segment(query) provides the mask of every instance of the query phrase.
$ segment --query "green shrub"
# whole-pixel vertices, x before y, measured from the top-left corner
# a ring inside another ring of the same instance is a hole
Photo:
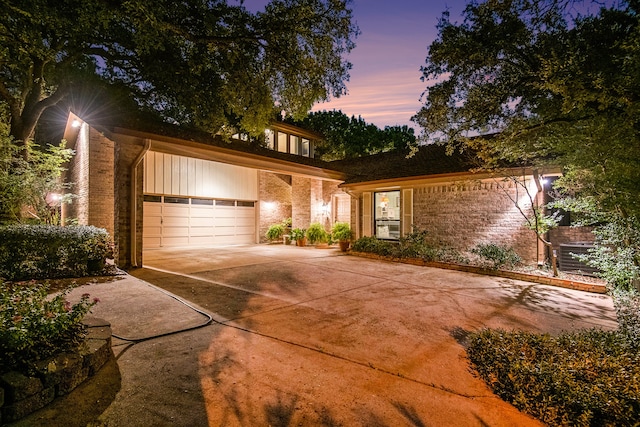
[[[333,239],[340,241],[350,241],[352,238],[352,232],[349,223],[343,222],[335,222],[332,228],[331,235]]]
[[[306,236],[306,229],[302,228],[294,228],[291,232],[291,239],[295,241],[304,239]]]
[[[372,236],[366,236],[358,239],[354,242],[352,246],[352,250],[358,252],[371,253],[383,256],[390,256],[394,253],[396,245],[390,241],[382,240]]]
[[[563,334],[557,337],[526,332],[507,332],[503,330],[485,330],[469,335],[468,356],[479,375],[501,398],[523,411],[550,425],[585,426],[636,426],[640,412],[640,352],[632,350],[620,333],[591,330]]]
[[[272,241],[279,239],[283,236],[284,232],[284,228],[282,224],[272,224],[268,229],[266,233],[266,238]]]
[[[321,224],[316,222],[310,225],[306,232],[306,236],[311,244],[326,242],[328,238],[327,232]]]
[[[82,343],[85,336],[86,328],[82,322],[84,317],[99,300],[89,301],[89,294],[84,294],[78,303],[71,305],[65,298],[70,289],[56,295],[52,299],[48,294],[48,285],[28,284],[8,284],[0,282],[0,373],[15,370],[28,374],[32,373],[37,362],[62,353],[72,351]]]
[[[471,250],[471,252],[478,255],[490,264],[490,268],[498,269],[504,266],[512,267],[518,264],[522,261],[519,255],[511,248],[506,246],[502,246],[490,243],[491,244],[479,244]]]
[[[80,277],[102,273],[107,267],[107,260],[113,256],[113,244],[109,235],[106,230],[90,226],[74,226],[66,227],[43,225],[12,225],[0,228],[0,276],[8,280],[17,280],[68,277]]]
[[[636,291],[626,291],[621,288],[617,288],[612,291],[612,295],[617,316],[620,332],[627,341],[630,347],[636,351],[640,352],[640,294]]]

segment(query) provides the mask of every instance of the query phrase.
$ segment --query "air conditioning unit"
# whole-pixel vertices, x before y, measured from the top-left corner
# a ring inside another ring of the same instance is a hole
[[[573,255],[583,255],[588,253],[589,249],[593,248],[592,243],[574,242],[575,243],[561,244],[560,248],[558,260],[559,262],[559,267],[560,271],[578,273],[586,275],[595,275],[599,270],[574,257]]]

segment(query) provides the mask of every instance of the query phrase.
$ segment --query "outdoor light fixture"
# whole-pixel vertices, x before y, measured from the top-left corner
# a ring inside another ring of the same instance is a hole
[[[81,126],[82,122],[80,120],[76,119],[75,118],[72,122],[71,126],[74,128],[77,128]]]

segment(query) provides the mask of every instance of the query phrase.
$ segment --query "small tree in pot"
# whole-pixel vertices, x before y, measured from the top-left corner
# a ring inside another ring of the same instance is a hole
[[[327,233],[321,223],[315,222],[310,225],[306,232],[306,236],[310,243],[313,244],[322,243],[327,241]]]
[[[333,226],[331,233],[333,238],[339,242],[340,248],[343,252],[349,248],[353,234],[348,223],[344,222],[336,222]]]
[[[296,246],[305,246],[306,244],[306,229],[302,228],[294,228],[291,232],[291,239],[295,241],[296,242]]]

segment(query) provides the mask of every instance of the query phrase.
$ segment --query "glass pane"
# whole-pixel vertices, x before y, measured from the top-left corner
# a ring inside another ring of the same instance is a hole
[[[165,196],[164,198],[164,202],[166,203],[183,204],[189,204],[189,198],[175,197],[169,197]]]
[[[297,136],[291,135],[290,138],[290,153],[293,154],[299,154],[299,144],[300,138]]]
[[[235,206],[235,201],[231,200],[216,200],[215,203],[216,206]]]
[[[310,141],[307,139],[302,139],[301,148],[301,152],[299,153],[303,156],[308,157],[310,156],[310,151],[309,149],[310,145]]]
[[[265,130],[265,140],[267,148],[271,149],[271,150],[275,149],[274,144],[274,140],[275,136],[273,131],[269,129]]]
[[[277,151],[282,152],[287,152],[287,134],[279,132],[277,134],[277,141],[278,139],[277,147]]]
[[[375,231],[377,237],[381,239],[399,239],[400,235],[400,191],[390,191],[386,192],[379,192],[375,193],[374,201],[375,205],[374,207]]]
[[[213,200],[211,199],[206,199],[192,198],[191,201],[192,205],[213,205]]]
[[[254,203],[256,202],[250,201],[237,201],[237,206],[240,207],[254,207]]]
[[[162,196],[148,195],[144,195],[144,201],[147,202],[154,202],[158,203],[161,202],[162,198]]]

